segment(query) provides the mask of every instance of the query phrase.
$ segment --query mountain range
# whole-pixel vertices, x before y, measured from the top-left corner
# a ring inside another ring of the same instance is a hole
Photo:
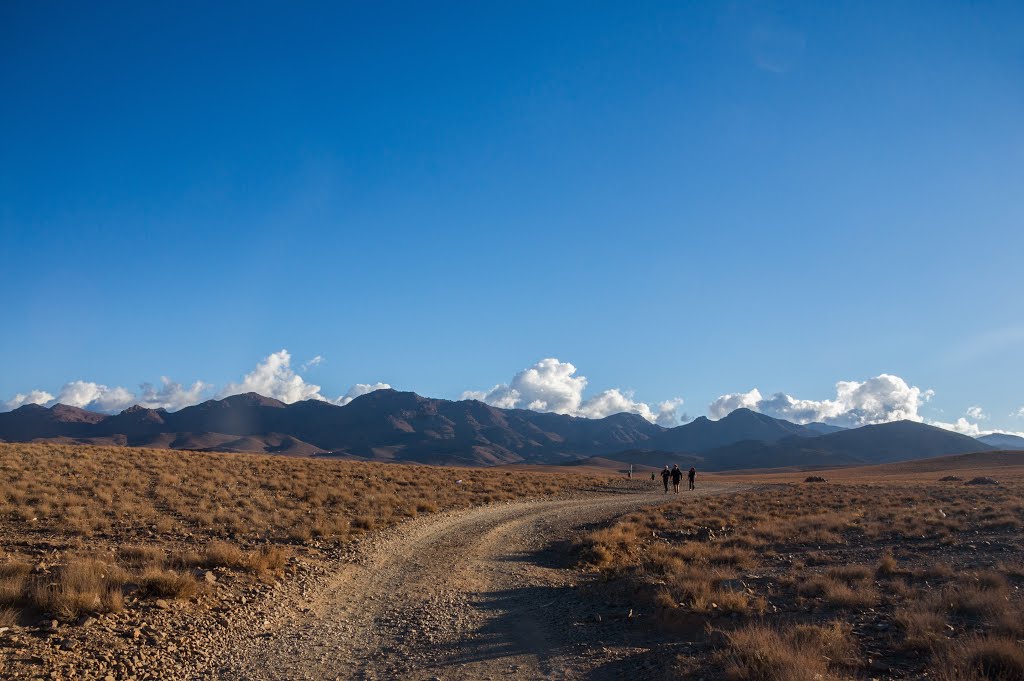
[[[258,452],[305,456],[332,456],[372,460],[479,466],[520,463],[557,464],[598,456],[625,463],[660,465],[672,461],[714,470],[762,467],[880,463],[1008,448],[1002,441],[986,442],[916,422],[903,421],[849,429],[823,424],[800,425],[741,408],[716,421],[702,417],[678,427],[665,428],[627,412],[594,419],[516,409],[500,409],[475,400],[448,401],[387,389],[362,395],[343,407],[314,399],[290,404],[252,393],[211,400],[173,412],[135,406],[111,416],[60,404],[48,408],[30,404],[0,415],[0,440],[15,442],[41,441],[216,451]]]

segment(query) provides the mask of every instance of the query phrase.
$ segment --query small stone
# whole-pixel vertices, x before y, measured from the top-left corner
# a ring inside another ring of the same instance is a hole
[[[78,619],[77,625],[80,627],[86,628],[90,627],[97,622],[96,618],[88,615],[84,615]]]
[[[60,649],[64,651],[70,651],[74,650],[78,646],[78,642],[72,639],[63,639],[60,644]]]
[[[162,599],[157,599],[155,602],[155,606],[160,609],[165,610],[170,610],[170,604],[166,600]]]
[[[216,575],[213,571],[209,570],[200,570],[195,570],[195,576],[201,581],[211,584],[216,583],[217,579]]]

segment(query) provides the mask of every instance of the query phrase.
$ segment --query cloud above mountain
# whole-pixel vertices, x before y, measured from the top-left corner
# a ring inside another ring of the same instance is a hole
[[[985,429],[978,422],[990,418],[981,406],[971,405],[962,416],[951,422],[926,419],[918,411],[935,393],[912,386],[900,377],[888,374],[882,374],[864,381],[841,381],[836,384],[836,395],[834,399],[820,400],[799,399],[784,393],[776,393],[766,397],[756,388],[747,392],[722,395],[709,405],[709,415],[713,418],[721,418],[739,408],[746,408],[774,417],[802,424],[813,422],[821,422],[844,427],[855,427],[901,420],[917,421],[973,437],[997,433],[1024,435],[1013,431]]]
[[[840,381],[835,384],[836,394],[833,399],[819,400],[801,399],[779,392],[766,397],[756,388],[744,393],[723,394],[709,405],[709,413],[712,418],[721,418],[737,408],[743,407],[775,417],[799,423],[821,422],[846,427],[852,427],[900,420],[923,421],[919,408],[933,396],[933,391],[912,386],[898,376],[886,374],[862,381]]]
[[[650,421],[666,426],[678,425],[680,420],[679,408],[684,401],[680,398],[673,398],[652,406],[635,400],[631,391],[612,388],[586,399],[583,395],[589,381],[585,376],[577,375],[577,367],[568,362],[563,362],[555,358],[546,358],[516,373],[508,384],[498,384],[486,391],[465,391],[460,399],[476,399],[499,408],[518,408],[592,418],[601,418],[617,413],[635,413]]]
[[[45,390],[35,390],[17,394],[2,404],[6,410],[12,410],[28,404],[50,405],[58,403],[105,413],[115,413],[137,404],[147,408],[175,411],[198,403],[213,396],[222,397],[248,392],[254,392],[288,403],[309,399],[315,399],[343,405],[360,395],[390,386],[385,383],[355,384],[343,395],[333,399],[322,394],[320,386],[308,382],[291,368],[291,355],[285,348],[267,356],[237,382],[231,382],[218,391],[213,384],[198,380],[187,386],[163,376],[158,384],[142,383],[136,392],[119,385],[112,387],[92,381],[76,380],[65,383],[55,395]],[[303,366],[308,368],[320,364],[324,359],[317,355]]]
[[[17,393],[10,399],[3,403],[6,410],[12,410],[28,404],[33,404],[44,405],[51,402],[55,399],[54,395],[42,390],[33,390],[26,393]]]
[[[291,369],[291,354],[285,349],[271,354],[262,361],[238,383],[230,383],[219,393],[220,397],[252,392],[288,403],[309,399],[327,399],[320,395],[321,386],[308,383]]]
[[[320,385],[308,381],[302,374],[326,362],[320,354],[294,368],[287,348],[267,355],[242,377],[219,388],[200,379],[185,385],[163,375],[157,384],[141,383],[136,390],[80,379],[67,382],[57,390],[36,389],[16,394],[0,404],[0,410],[12,410],[30,404],[49,406],[59,403],[106,413],[115,413],[133,405],[176,411],[210,398],[253,392],[288,403],[311,399],[344,406],[363,394],[392,387],[386,383],[356,383],[338,397],[325,396]],[[721,395],[708,406],[708,414],[716,420],[741,407],[798,423],[821,422],[848,428],[906,419],[921,422],[975,437],[1005,430],[993,430],[980,425],[990,417],[981,405],[970,405],[961,417],[949,422],[925,419],[919,411],[935,393],[912,385],[897,375],[883,374],[860,381],[852,380],[836,382],[834,398],[819,400],[800,398],[781,392],[765,395],[758,389]],[[572,363],[548,357],[514,374],[508,383],[500,383],[487,390],[464,391],[460,399],[476,399],[499,408],[517,408],[597,419],[618,413],[633,413],[661,426],[672,427],[689,419],[681,410],[684,399],[677,397],[659,402],[641,402],[630,389],[612,388],[587,396],[588,380]],[[1024,418],[1024,406],[1010,416]]]

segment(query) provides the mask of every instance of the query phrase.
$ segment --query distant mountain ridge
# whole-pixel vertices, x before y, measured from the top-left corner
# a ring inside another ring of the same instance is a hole
[[[976,439],[984,443],[1001,449],[1016,450],[1024,450],[1024,437],[1006,433],[992,433],[992,434],[981,436]]]
[[[30,404],[0,415],[0,441],[49,441],[215,451],[265,452],[292,455],[327,455],[374,460],[438,464],[487,465],[522,463],[564,463],[595,456],[650,465],[667,458],[697,464],[705,470],[827,463],[873,463],[995,449],[990,444],[918,423],[902,422],[846,430],[824,424],[800,425],[741,408],[714,422],[704,417],[674,428],[663,428],[635,414],[621,413],[596,420],[520,409],[500,409],[475,400],[454,401],[426,398],[413,393],[384,389],[362,395],[343,407],[314,399],[290,404],[252,393],[211,400],[173,412],[135,406],[111,416],[60,404],[49,408]]]

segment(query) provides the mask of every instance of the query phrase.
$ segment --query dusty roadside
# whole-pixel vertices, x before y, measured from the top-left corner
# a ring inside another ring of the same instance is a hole
[[[374,536],[340,570],[308,575],[274,597],[276,604],[259,627],[234,627],[220,637],[221,657],[210,656],[210,674],[229,679],[432,679],[542,678],[546,679],[617,678],[616,662],[644,643],[648,629],[642,612],[618,612],[613,603],[595,603],[592,589],[581,589],[579,572],[559,563],[557,545],[573,539],[582,528],[666,499],[646,485],[636,485],[635,489],[585,494],[566,499],[513,502],[420,518]],[[713,486],[696,492],[701,495],[724,493],[733,487]],[[633,679],[645,670],[633,670]]]

